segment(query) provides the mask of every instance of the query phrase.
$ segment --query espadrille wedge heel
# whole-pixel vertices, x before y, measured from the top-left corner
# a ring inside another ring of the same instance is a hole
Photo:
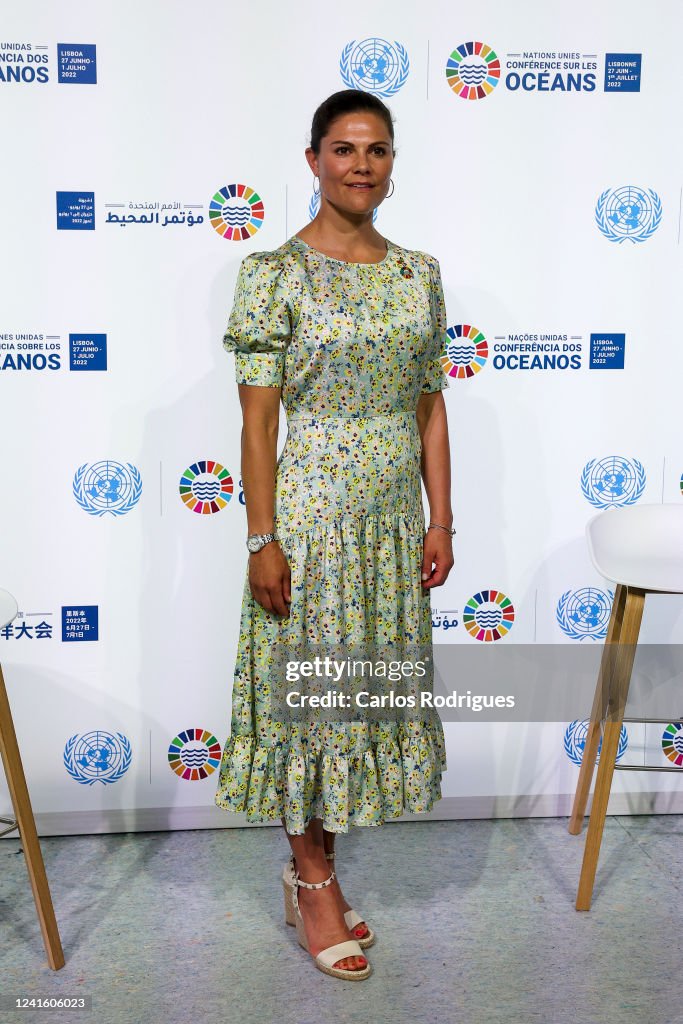
[[[295,927],[295,916],[292,899],[292,895],[296,888],[295,881],[296,873],[292,856],[284,866],[282,875],[284,894],[285,916],[287,924]],[[376,937],[374,932],[361,916],[353,908],[344,913],[345,923],[352,934],[359,925],[364,924],[368,932],[363,936],[354,936],[361,948],[366,949],[374,944]],[[328,861],[334,860],[334,853],[324,855]]]
[[[317,968],[328,975],[345,980],[357,981],[366,979],[373,972],[369,962],[363,969],[344,969],[335,967],[334,964],[347,957],[364,955],[359,943],[355,939],[340,942],[320,951],[313,959]],[[285,896],[285,913],[288,924],[293,914],[298,941],[309,954],[310,950],[298,901],[298,886],[313,890],[325,888],[333,882],[335,875],[333,871],[325,881],[318,883],[308,883],[301,880],[295,870],[295,884],[293,889],[288,885],[283,872],[283,885]]]

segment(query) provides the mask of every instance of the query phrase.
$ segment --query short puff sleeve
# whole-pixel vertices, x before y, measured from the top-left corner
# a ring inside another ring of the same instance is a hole
[[[450,387],[442,366],[441,359],[447,339],[447,321],[445,303],[439,263],[437,259],[430,256],[428,260],[429,266],[429,284],[431,315],[433,330],[429,345],[421,394],[430,393]]]
[[[235,351],[235,378],[238,384],[281,387],[283,382],[286,350],[290,340],[292,327],[287,281],[281,259],[268,252],[248,254],[241,262],[236,283],[233,306],[223,340],[226,351]]]

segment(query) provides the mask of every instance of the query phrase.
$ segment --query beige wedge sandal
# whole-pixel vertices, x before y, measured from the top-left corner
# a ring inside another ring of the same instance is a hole
[[[319,970],[331,976],[350,981],[362,980],[370,976],[372,969],[366,957],[366,967],[361,969],[345,969],[333,967],[335,963],[347,957],[364,955],[358,942],[354,939],[340,942],[320,951],[313,959]],[[308,883],[301,880],[295,870],[294,875],[295,883],[293,889],[283,872],[283,883],[286,923],[292,923],[289,918],[293,917],[299,943],[306,951],[310,953],[305,927],[299,906],[297,892],[299,886],[314,890],[327,887],[334,881],[335,875],[333,870],[327,879],[320,883]]]
[[[364,937],[354,937],[362,949],[367,949],[374,944],[376,937],[374,932],[367,923],[353,908],[343,913],[348,930],[353,933],[358,924],[365,924],[367,931]],[[296,890],[295,880],[296,872],[292,855],[285,865],[283,871],[283,884],[289,886],[291,891]],[[295,926],[295,918],[290,899],[289,912],[287,910],[288,904],[285,900],[286,920],[287,924]],[[327,861],[334,861],[335,853],[325,853]]]
[[[363,949],[369,948],[374,944],[376,936],[374,932],[367,923],[364,918],[353,909],[351,909],[343,914],[348,928],[353,934],[356,927],[360,924],[364,924],[367,930],[365,935],[361,938],[357,936],[355,937]],[[325,854],[327,861],[335,861],[335,852]]]

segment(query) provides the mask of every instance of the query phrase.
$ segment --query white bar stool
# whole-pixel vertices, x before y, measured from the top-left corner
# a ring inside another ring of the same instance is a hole
[[[0,817],[0,823],[10,826],[0,831],[0,837],[17,829],[20,836],[49,966],[53,971],[64,967],[65,961],[31,805],[20,755],[1,665],[0,666],[0,750],[16,820]],[[0,630],[12,622],[18,613],[18,606],[14,596],[7,591],[0,589]]]
[[[664,593],[683,594],[683,504],[636,505],[607,509],[594,517],[585,525],[590,556],[597,571],[616,585],[615,593],[568,831],[572,834],[580,834],[602,733],[602,744],[576,902],[576,910],[589,910],[614,770],[682,771],[672,766],[622,766],[615,763],[623,721],[667,722],[671,719],[630,719],[623,716],[641,623],[646,593]]]

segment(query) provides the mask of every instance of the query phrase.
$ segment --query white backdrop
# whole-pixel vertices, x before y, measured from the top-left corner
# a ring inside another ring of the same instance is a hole
[[[381,94],[396,116],[395,194],[380,207],[376,228],[399,245],[431,252],[441,263],[450,328],[474,324],[486,338],[489,353],[479,373],[452,382],[445,394],[451,434],[456,565],[445,587],[432,591],[435,624],[447,616],[453,627],[434,626],[434,642],[477,643],[462,623],[465,606],[484,589],[500,589],[515,605],[514,626],[498,643],[601,643],[609,612],[610,585],[594,573],[584,540],[585,523],[602,503],[681,501],[681,208],[680,75],[669,53],[683,26],[678,3],[578,2],[562,9],[529,1],[378,3],[324,9],[309,0],[292,4],[147,3],[26,0],[5,11],[0,36],[0,93],[4,130],[0,386],[2,419],[0,586],[16,594],[22,615],[0,637],[0,655],[41,834],[244,824],[213,805],[218,750],[226,740],[246,549],[239,463],[241,417],[232,361],[221,345],[239,263],[246,252],[274,249],[309,221],[312,179],[303,154],[316,104],[348,83],[361,52],[387,55],[387,65],[368,63],[358,84]],[[434,817],[567,813],[577,774],[570,723],[446,723],[449,769]],[[233,183],[247,184],[263,199],[263,224],[248,241],[225,240],[211,225],[210,202],[218,190]],[[456,94],[445,75],[449,56],[467,41],[483,41],[498,57],[501,72],[487,95],[473,101]],[[675,775],[616,774],[612,809],[681,809],[683,789]],[[518,369],[495,356],[519,336],[560,335],[581,350],[576,369]],[[233,478],[232,496],[212,514],[195,515],[180,495],[181,476],[199,460],[216,460]],[[651,642],[681,642],[683,597],[648,597],[641,636]],[[590,367],[591,335],[623,335],[623,369]],[[584,609],[586,592],[599,611],[570,638],[557,619],[561,598]],[[582,88],[570,89],[569,72],[531,68],[553,54],[577,54]],[[94,211],[94,228],[75,229],[73,199]],[[83,611],[90,631],[69,640],[62,623]],[[650,761],[666,764],[657,729],[646,737]],[[642,760],[642,735],[634,728],[624,760]],[[96,358],[71,366],[69,353],[84,342]],[[0,781],[0,815],[12,807]],[[459,348],[460,364],[469,367],[474,353]]]

